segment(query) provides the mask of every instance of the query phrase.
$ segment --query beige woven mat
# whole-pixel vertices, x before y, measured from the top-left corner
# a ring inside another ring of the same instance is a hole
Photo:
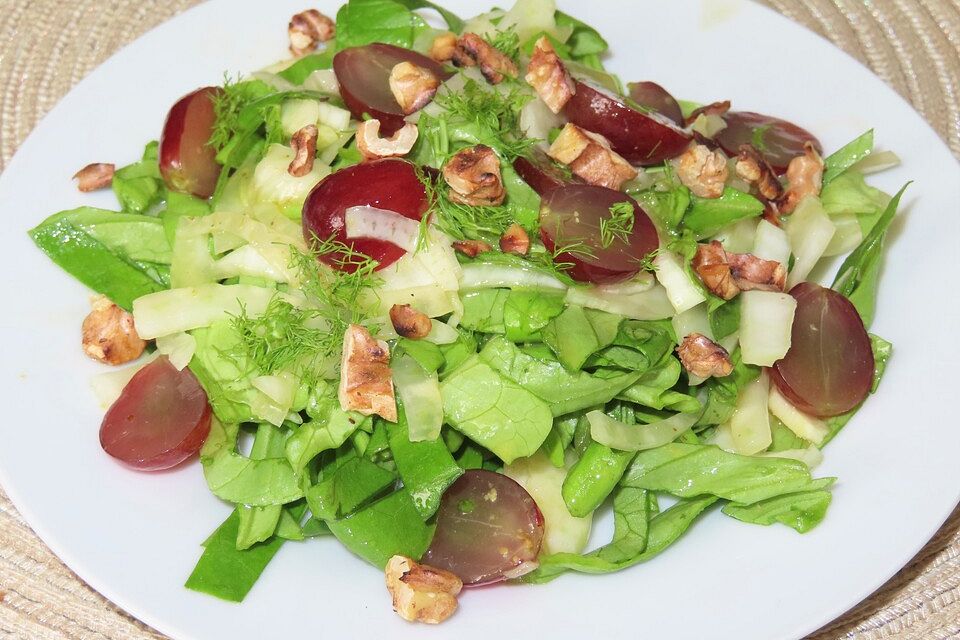
[[[0,171],[39,119],[79,80],[117,49],[166,19],[194,4],[197,0],[75,0],[71,3],[54,0],[0,0]],[[823,35],[871,67],[885,81],[912,102],[960,158],[960,0],[765,0],[766,4]],[[126,615],[84,584],[39,541],[0,489],[0,638],[23,640],[71,639],[124,640],[164,638]],[[960,637],[960,508],[942,530],[910,564],[874,595],[837,621],[812,636],[811,640],[898,638],[932,640]]]

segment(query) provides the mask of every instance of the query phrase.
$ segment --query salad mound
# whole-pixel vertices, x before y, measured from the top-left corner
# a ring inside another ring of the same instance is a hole
[[[462,587],[508,581],[544,583],[566,572],[608,573],[642,563],[669,548],[714,504],[727,517],[808,532],[825,518],[835,478],[813,476],[824,449],[877,388],[892,345],[867,331],[874,317],[884,240],[900,201],[866,184],[865,175],[898,162],[891,152],[875,152],[872,130],[827,156],[814,134],[780,118],[735,109],[730,99],[700,104],[677,99],[655,81],[622,84],[604,65],[608,45],[596,30],[544,0],[526,0],[464,20],[427,0],[349,0],[332,19],[312,9],[293,16],[289,26],[291,60],[187,94],[172,106],[159,138],[130,166],[95,163],[77,173],[81,192],[112,186],[120,211],[84,207],[54,214],[29,232],[40,250],[99,295],[83,325],[83,349],[106,365],[136,364],[98,377],[95,387],[107,409],[99,434],[104,452],[136,470],[168,469],[198,455],[209,490],[234,510],[207,540],[187,588],[241,602],[284,543],[330,537],[384,572],[395,610],[406,620],[438,623],[454,613]],[[593,517],[612,502],[615,530],[609,543],[588,549]],[[824,259],[847,254],[829,288],[813,281]],[[431,14],[440,14],[446,28],[431,27]]]

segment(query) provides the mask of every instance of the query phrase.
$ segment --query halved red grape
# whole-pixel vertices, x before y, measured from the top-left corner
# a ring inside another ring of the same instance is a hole
[[[628,106],[618,97],[604,90],[581,81],[576,80],[576,94],[564,106],[564,113],[573,124],[604,136],[610,141],[613,149],[631,163],[645,166],[658,164],[683,152],[692,138],[690,134],[676,126],[670,119],[657,113],[643,113]]]
[[[551,189],[568,184],[583,184],[582,180],[557,163],[539,149],[534,149],[529,157],[520,156],[513,163],[514,168],[523,180],[535,191],[542,196]]]
[[[452,75],[441,65],[430,58],[411,50],[383,43],[343,49],[334,56],[333,66],[345,104],[355,118],[359,120],[366,114],[381,121],[381,134],[389,136],[403,126],[405,114],[390,89],[389,76],[394,66],[401,62],[409,62],[429,70],[444,81]]]
[[[161,174],[168,188],[174,191],[191,194],[203,198],[209,198],[213,193],[222,168],[216,161],[216,151],[209,144],[215,121],[214,100],[222,90],[216,87],[205,87],[188,94],[176,102],[169,112],[161,134],[159,150],[159,162]]]
[[[792,331],[792,344],[785,357],[774,364],[771,370],[771,377],[781,393],[802,411],[820,417],[835,416],[851,410],[866,398],[871,388],[875,363],[870,340],[859,314],[850,301],[839,293],[812,283],[800,283],[789,292],[797,301]]]
[[[305,200],[302,217],[303,234],[309,245],[332,237],[359,252],[379,262],[378,270],[388,266],[404,255],[403,249],[390,242],[363,238],[348,240],[345,231],[345,211],[352,206],[369,206],[394,212],[417,221],[421,220],[429,205],[426,191],[413,164],[401,159],[383,159],[344,168],[328,176],[316,185]],[[323,255],[319,258],[329,265],[347,272],[354,272],[357,267],[356,262],[346,261],[341,253],[335,252]]]
[[[651,81],[627,83],[630,98],[639,105],[653,110],[667,117],[679,126],[683,126],[683,116],[682,111],[675,98],[660,85]]]
[[[198,452],[209,433],[212,414],[206,393],[197,379],[189,369],[178,370],[162,355],[148,364],[136,373],[104,416],[99,435],[102,448],[110,455],[135,469],[144,470],[163,470],[179,464]]]
[[[466,586],[476,586],[502,580],[536,560],[540,550],[544,531],[544,519],[533,498],[517,483],[506,475],[484,470],[468,470],[445,491],[436,517],[436,530],[431,545],[422,558],[426,564],[450,571],[458,576]]]
[[[572,263],[573,267],[568,272],[575,280],[599,284],[623,281],[637,274],[640,269],[640,261],[658,247],[659,241],[656,229],[648,216],[634,199],[624,193],[595,185],[569,185],[550,190],[542,199],[540,216],[541,238],[548,250],[556,251],[557,247],[572,246],[577,248],[557,255],[557,262]],[[633,227],[629,234],[601,233],[601,221],[612,219],[611,206],[626,202],[632,204],[634,211]]]
[[[805,142],[812,142],[817,152],[822,154],[822,147],[818,139],[806,130],[790,122],[774,117],[752,112],[742,112],[732,111],[723,116],[728,126],[715,136],[715,140],[722,148],[727,155],[736,156],[742,144],[752,144],[768,162],[776,173],[784,174],[791,159],[804,153]]]

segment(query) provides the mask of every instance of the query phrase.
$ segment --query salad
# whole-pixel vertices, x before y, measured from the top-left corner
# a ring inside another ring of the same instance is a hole
[[[645,562],[672,546],[708,509],[750,524],[788,526],[804,534],[826,516],[835,478],[813,476],[823,450],[878,387],[892,345],[867,331],[873,319],[885,238],[903,191],[891,197],[865,183],[865,175],[898,163],[895,154],[875,151],[872,130],[828,155],[812,133],[780,118],[734,108],[730,100],[688,103],[651,81],[623,84],[603,67],[608,45],[596,30],[544,0],[527,0],[465,20],[425,0],[351,0],[332,18],[312,9],[293,16],[289,24],[291,60],[190,93],[172,105],[159,138],[131,165],[91,164],[75,175],[81,191],[112,187],[119,211],[82,207],[52,215],[30,232],[39,249],[98,295],[82,326],[84,352],[110,366],[136,362],[95,380],[106,410],[98,435],[104,452],[138,471],[168,469],[198,456],[210,491],[235,509],[207,540],[187,588],[241,602],[283,544],[331,537],[384,573],[395,611],[406,620],[438,623],[455,613],[461,587],[507,581],[543,584],[566,572],[609,573]],[[607,544],[587,548],[594,514],[611,502],[616,530]],[[828,289],[813,280],[825,258],[847,254]]]

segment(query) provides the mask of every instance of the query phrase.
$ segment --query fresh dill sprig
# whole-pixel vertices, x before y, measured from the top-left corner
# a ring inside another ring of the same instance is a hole
[[[641,271],[645,271],[653,273],[657,272],[657,268],[654,261],[661,251],[662,247],[658,247],[641,258],[637,261],[637,265]]]
[[[487,39],[489,44],[514,62],[519,64],[520,42],[519,34],[512,29],[504,31],[499,31],[492,37]]]
[[[634,205],[628,201],[614,203],[609,209],[611,215],[600,219],[599,226],[600,240],[602,248],[608,248],[618,239],[623,242],[627,242],[633,230],[635,218]]]
[[[258,80],[235,80],[225,74],[223,87],[212,97],[215,117],[212,133],[208,143],[212,147],[219,152],[230,143],[233,138],[241,130],[240,119],[240,114],[247,105],[272,91],[271,87]],[[279,130],[279,105],[269,113],[264,113],[264,119],[271,123],[275,126],[267,127],[274,131]]]
[[[509,88],[504,88],[508,83],[503,83],[498,90],[488,90],[472,79],[467,79],[461,92],[446,91],[436,97],[434,102],[445,110],[448,118],[458,119],[465,123],[476,125],[482,137],[481,142],[497,150],[503,159],[509,162],[524,154],[539,141],[522,135],[519,126],[520,112],[524,105],[532,99],[532,95],[516,83]]]
[[[277,295],[268,304],[263,314],[255,317],[249,316],[245,308],[241,308],[240,313],[232,318],[232,324],[239,337],[235,355],[243,356],[261,375],[271,375],[281,371],[291,371],[298,375],[306,376],[315,369],[319,362],[336,351],[342,338],[325,327],[318,309],[300,309]]]
[[[325,240],[315,239],[310,252],[291,251],[292,267],[300,273],[300,289],[325,314],[323,319],[345,329],[347,324],[360,322],[366,318],[360,304],[363,293],[374,290],[380,280],[375,274],[378,262],[331,236]],[[322,256],[333,262],[334,267],[327,266],[319,261]]]

